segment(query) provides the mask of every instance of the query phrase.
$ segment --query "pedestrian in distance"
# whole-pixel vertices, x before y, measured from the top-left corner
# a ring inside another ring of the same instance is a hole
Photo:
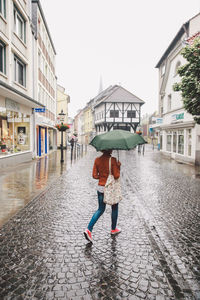
[[[70,140],[71,147],[73,150],[74,144],[75,142],[73,136]]]
[[[112,152],[112,150],[102,150],[103,154],[95,159],[93,168],[93,172],[92,174],[93,178],[98,180],[97,190],[98,202],[98,209],[93,215],[89,223],[87,228],[84,233],[85,238],[92,243],[93,242],[92,237],[92,231],[95,224],[103,213],[104,213],[106,206],[106,205],[103,200],[104,198],[104,187],[106,183],[107,179],[109,175],[109,160],[111,156]],[[121,229],[116,227],[117,226],[118,212],[118,203],[111,206],[111,235],[113,235],[117,234],[121,232]],[[111,174],[115,177],[113,178],[118,179],[120,176],[120,168],[121,164],[120,162],[115,159],[117,158],[112,157],[111,160]]]

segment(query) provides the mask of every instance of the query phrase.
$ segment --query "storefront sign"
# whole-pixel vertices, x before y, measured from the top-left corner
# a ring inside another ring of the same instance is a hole
[[[18,112],[20,112],[20,107],[19,103],[18,103],[13,100],[7,98],[5,99],[6,109],[7,109],[11,111]]]
[[[149,128],[149,132],[152,133],[154,129],[153,128],[150,124]]]
[[[179,113],[181,114],[175,114],[171,116],[172,118],[172,122],[176,122],[177,121],[185,119],[184,118],[184,113]]]
[[[38,112],[45,113],[45,108],[35,108],[35,112]]]
[[[163,118],[156,118],[156,124],[162,124],[163,122]]]
[[[0,112],[6,112],[6,108],[4,107],[0,107]]]

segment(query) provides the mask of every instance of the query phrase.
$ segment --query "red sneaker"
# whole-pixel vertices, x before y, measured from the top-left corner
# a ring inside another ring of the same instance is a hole
[[[117,229],[111,230],[111,235],[113,235],[117,234],[121,232],[121,229],[119,228],[115,228]]]
[[[87,229],[86,229],[84,233],[85,238],[92,243],[93,243],[91,232]]]

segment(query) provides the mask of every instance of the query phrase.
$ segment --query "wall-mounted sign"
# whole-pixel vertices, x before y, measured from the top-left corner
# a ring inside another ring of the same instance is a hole
[[[13,100],[7,98],[5,99],[5,103],[6,109],[7,109],[11,111],[18,112],[20,112],[20,107],[19,103],[18,103]]]
[[[184,112],[179,114],[174,114],[171,116],[172,120],[172,122],[175,122],[180,121],[184,119]]]
[[[45,112],[45,108],[35,108],[35,112],[39,112],[44,113]]]
[[[163,122],[163,118],[156,118],[156,124],[162,124]]]

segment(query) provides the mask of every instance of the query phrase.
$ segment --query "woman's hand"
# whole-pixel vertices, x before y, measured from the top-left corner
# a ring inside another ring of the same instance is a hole
[[[121,162],[119,161],[117,161],[117,166],[120,167],[121,166]]]

